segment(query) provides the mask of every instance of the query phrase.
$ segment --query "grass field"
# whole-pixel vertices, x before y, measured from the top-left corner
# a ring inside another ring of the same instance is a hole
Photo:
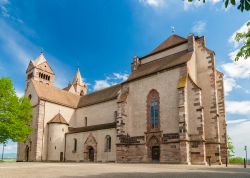
[[[0,163],[12,163],[17,161],[14,159],[3,159],[5,160],[0,160]]]

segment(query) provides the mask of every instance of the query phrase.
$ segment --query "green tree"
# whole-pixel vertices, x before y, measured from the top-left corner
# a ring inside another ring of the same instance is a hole
[[[250,57],[250,21],[248,21],[247,24],[247,30],[248,28],[247,32],[239,33],[236,34],[235,40],[240,43],[242,43],[242,45],[236,55],[236,56],[235,60],[238,61],[240,57],[241,58],[242,58],[246,59]]]
[[[228,146],[228,157],[229,159],[233,157],[234,155],[234,146],[232,142],[232,139],[228,136],[227,142]]]
[[[9,78],[3,77],[4,78],[0,78],[0,143],[5,144],[6,144],[8,140],[11,140],[15,142],[23,142],[27,140],[29,134],[31,134],[32,130],[30,126],[31,121],[32,117],[32,108],[29,99],[25,97],[18,98],[15,92],[12,82]]]
[[[250,9],[250,0],[238,0],[237,4],[236,1],[237,0],[223,0],[226,8],[227,8],[229,4],[233,5],[233,6],[237,5],[237,7],[240,11],[244,12],[242,11],[249,11]],[[204,4],[206,2],[206,0],[188,0],[188,2],[199,1],[203,1]]]

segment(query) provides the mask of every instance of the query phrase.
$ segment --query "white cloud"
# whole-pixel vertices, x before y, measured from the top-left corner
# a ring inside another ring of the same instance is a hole
[[[0,5],[5,5],[9,4],[9,0],[0,0]]]
[[[109,87],[110,86],[120,83],[126,80],[127,80],[127,79],[129,75],[126,73],[113,73],[112,75],[108,76],[103,80],[95,80],[95,85],[94,83],[93,89],[94,91]]]
[[[187,0],[186,0],[182,3],[184,3],[184,10],[187,10],[185,11],[192,9],[193,8],[197,8],[201,6],[203,6],[203,2],[201,1],[188,2]]]
[[[10,14],[8,9],[10,4],[10,1],[8,0],[0,0],[0,14],[4,17],[19,23],[23,23],[23,21],[19,18],[12,14]]]
[[[230,91],[231,92],[234,88],[241,88],[241,86],[237,85],[236,80],[232,78],[224,77],[224,89],[225,95],[228,95]]]
[[[38,49],[35,45],[25,38],[18,32],[2,20],[0,20],[0,27],[1,25],[0,32],[0,41],[2,41],[4,45],[3,47],[5,52],[14,59],[20,64],[23,66],[21,67],[27,67],[28,63],[31,58],[32,53],[34,53],[34,51],[38,51]]]
[[[28,39],[21,34],[15,29],[4,21],[0,19],[0,42],[5,45],[0,45],[0,48],[2,48],[1,52],[7,54],[8,58],[15,62],[15,65],[18,66],[17,69],[24,73],[26,68],[27,67],[30,60],[36,58],[39,54],[39,52],[41,48],[37,46]],[[50,65],[51,65],[55,72],[57,77],[55,82],[57,86],[61,87],[65,87],[68,83],[69,79],[68,77],[71,76],[66,72],[65,74],[65,72],[68,67],[62,63],[55,57],[54,56],[49,54],[50,53],[45,53],[46,58],[47,58]],[[18,92],[18,94],[22,95],[22,92]],[[54,69],[53,66],[57,66]]]
[[[8,14],[7,6],[9,3],[9,1],[7,0],[0,0],[0,8],[1,14],[5,17],[9,17],[9,12]]]
[[[123,81],[127,80],[127,79],[129,75],[125,73],[124,74],[120,73],[113,73],[113,75],[114,77],[112,78],[117,79]]]
[[[139,0],[139,2],[145,5],[152,7],[158,7],[156,8],[160,7],[164,7],[162,6],[166,5],[166,0]]]
[[[112,85],[106,80],[96,80],[94,86],[94,91],[109,87],[110,86]]]
[[[220,0],[211,0],[209,1],[213,4],[216,4],[222,1]]]
[[[199,34],[202,34],[200,33],[204,32],[205,29],[207,24],[205,23],[207,22],[202,21],[198,21],[196,22],[195,22],[192,28],[192,32]]]
[[[239,156],[243,157],[245,156],[244,147],[246,144],[248,147],[248,151],[250,151],[250,136],[249,132],[250,124],[250,120],[248,119],[242,119],[238,120],[233,121],[235,122],[229,121],[227,122],[228,126],[228,134],[231,138],[234,146],[235,146],[235,156]]]
[[[249,29],[250,31],[250,27],[247,26],[247,22],[245,23],[237,30],[233,33],[229,39],[229,41],[232,45],[233,43],[234,48],[237,48],[241,45],[242,41],[239,42],[235,41],[235,37],[237,33],[243,33],[248,31]]]
[[[237,49],[236,51],[230,53],[229,56],[232,61],[233,62],[223,64],[222,67],[226,74],[227,75],[233,78],[246,78],[250,77],[250,59],[239,59],[238,61],[234,61],[235,57],[237,53]]]
[[[250,120],[248,119],[238,119],[234,120],[229,120],[228,119],[227,124],[236,124],[244,122]]]
[[[250,114],[250,101],[226,101],[226,112],[230,114],[248,115]]]
[[[215,5],[220,2],[222,2],[222,0],[206,0],[206,3],[202,3],[204,2],[202,0],[200,1],[196,0],[192,2],[188,2],[188,0],[184,0],[183,5],[184,3],[184,10],[186,10],[186,11],[191,9],[198,8],[205,5],[205,4]]]

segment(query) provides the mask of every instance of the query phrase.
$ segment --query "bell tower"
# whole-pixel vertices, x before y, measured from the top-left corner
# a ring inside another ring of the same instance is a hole
[[[28,67],[26,71],[26,89],[27,87],[31,81],[31,80],[35,80],[43,83],[49,85],[54,85],[55,75],[53,71],[49,65],[43,53],[41,53],[35,60],[31,60],[29,63]]]

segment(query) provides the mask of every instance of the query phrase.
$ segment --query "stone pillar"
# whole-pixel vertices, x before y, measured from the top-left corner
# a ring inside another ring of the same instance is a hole
[[[220,143],[220,149],[221,160],[223,164],[226,164],[227,156],[227,135],[226,124],[225,111],[224,94],[223,76],[222,72],[216,71],[216,76],[217,92],[218,104],[217,102],[218,107],[219,119],[219,125]]]
[[[187,129],[187,118],[188,118],[186,98],[187,97],[186,93],[186,89],[187,75],[187,70],[186,66],[184,67],[182,67],[180,73],[180,77],[179,82],[177,87],[178,91],[178,102],[179,122],[179,127],[180,145],[180,163],[185,164],[190,164],[190,160],[189,147]]]
[[[209,103],[210,101],[209,110],[209,115],[206,126],[208,130],[209,128],[209,133],[206,133],[206,146],[207,162],[210,158],[211,163],[214,164],[221,164],[221,159],[220,152],[221,154],[220,146],[220,142],[219,123],[219,118],[217,101],[217,92],[216,87],[217,87],[216,83],[215,64],[214,53],[210,51],[209,52],[209,56],[207,57],[208,63],[208,71],[210,78],[210,97]]]
[[[116,156],[117,162],[127,162],[128,154],[128,145],[126,145],[127,132],[126,131],[126,122],[127,118],[126,107],[126,102],[129,91],[129,88],[125,86],[123,86],[121,90],[121,93],[118,99],[118,103],[117,101],[118,107],[116,121],[116,130],[117,134],[116,149]]]
[[[44,143],[43,144],[44,134],[44,117],[45,101],[40,100],[39,103],[38,113],[37,120],[37,125],[36,134],[35,132],[37,139],[36,137],[35,152],[35,161],[43,161],[44,159],[42,158]]]

